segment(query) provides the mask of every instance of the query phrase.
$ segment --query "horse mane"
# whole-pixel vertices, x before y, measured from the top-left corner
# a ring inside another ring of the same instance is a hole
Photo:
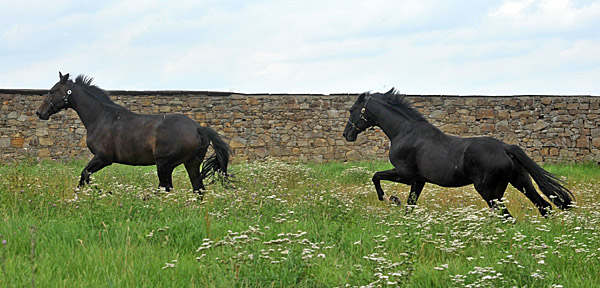
[[[75,84],[78,84],[82,86],[86,92],[88,94],[103,102],[111,104],[118,105],[110,99],[108,92],[104,90],[93,84],[92,83],[94,78],[81,74],[75,78]]]
[[[427,122],[427,120],[417,109],[413,107],[411,103],[406,99],[405,94],[401,94],[394,88],[384,94],[387,98],[389,104],[396,108],[396,110],[406,117],[413,120],[418,121],[423,121]]]

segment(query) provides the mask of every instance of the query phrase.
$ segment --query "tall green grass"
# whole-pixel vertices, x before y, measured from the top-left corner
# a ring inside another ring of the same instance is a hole
[[[600,164],[595,162],[589,162],[583,164],[573,165],[561,164],[563,165],[557,164],[544,166],[544,168],[550,172],[564,177],[571,180],[586,181],[597,181],[600,177]]]
[[[490,212],[471,186],[450,189],[427,185],[416,208],[407,214],[405,208],[378,201],[370,180],[374,172],[392,168],[387,162],[292,164],[269,160],[234,165],[231,170],[235,175],[234,188],[211,184],[201,204],[193,193],[184,168],[174,172],[174,191],[167,193],[156,188],[158,182],[154,167],[110,166],[92,176],[92,184],[82,189],[75,189],[85,162],[77,161],[66,163],[49,161],[37,162],[32,160],[0,166],[0,239],[5,241],[0,248],[0,287],[36,286],[41,287],[377,287],[398,286],[421,287],[595,287],[600,270],[600,222],[598,168],[592,165],[545,167],[567,180],[566,185],[576,194],[578,207],[566,212],[555,211],[548,219],[541,218],[528,200],[514,189],[507,191],[508,207],[517,221],[505,221]],[[407,199],[407,185],[384,183],[385,193]]]

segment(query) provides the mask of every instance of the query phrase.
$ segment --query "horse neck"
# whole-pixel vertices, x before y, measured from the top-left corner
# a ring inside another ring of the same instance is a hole
[[[376,119],[378,125],[390,140],[410,134],[412,130],[422,127],[422,121],[411,119],[406,116],[399,113],[392,107],[388,105],[379,104],[376,113],[372,113],[376,115]],[[424,122],[426,123],[433,127],[430,123]]]
[[[72,95],[70,100],[71,102],[71,106],[76,112],[84,125],[88,131],[93,129],[98,121],[105,115],[107,115],[108,110],[112,108],[108,105],[92,96],[86,94],[88,93],[81,88],[79,86]]]

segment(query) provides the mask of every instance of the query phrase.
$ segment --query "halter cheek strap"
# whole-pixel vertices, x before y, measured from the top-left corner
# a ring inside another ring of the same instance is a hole
[[[55,103],[47,99],[44,99],[44,103],[45,101],[50,107],[53,114],[61,109],[56,109],[55,110],[54,105],[59,103],[60,102],[64,102],[64,109],[70,108],[69,95],[73,94],[72,93],[72,89],[74,86],[73,84],[73,87],[72,87],[65,92],[67,93],[63,95],[62,99]]]
[[[362,109],[361,110],[361,119],[366,122],[369,122],[369,120],[364,117],[366,111],[367,105],[369,101],[372,97],[370,94],[366,97],[365,103]]]
[[[360,119],[368,123],[369,121],[365,116],[367,105],[372,96],[369,94],[366,99],[362,109],[361,110]],[[359,132],[365,131],[357,127],[356,124],[348,120],[348,122],[353,128]]]

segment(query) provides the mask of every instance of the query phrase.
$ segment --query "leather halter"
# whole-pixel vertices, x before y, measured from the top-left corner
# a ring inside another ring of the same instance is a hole
[[[364,104],[362,110],[361,108],[360,120],[362,120],[366,123],[369,123],[369,121],[365,116],[367,105],[369,101],[372,97],[371,94],[367,94],[369,95],[367,96]],[[359,133],[367,129],[361,129],[356,126],[357,123],[354,123],[348,119],[348,123],[357,131],[358,131]]]
[[[54,106],[55,105],[61,102],[64,102],[64,109],[70,108],[69,95],[73,94],[72,93],[72,89],[75,85],[74,83],[70,90],[69,88],[63,96],[59,101],[53,103],[53,102],[47,99],[44,99],[44,102],[48,104],[50,106],[52,113],[55,113],[59,111],[61,109],[55,109]]]

